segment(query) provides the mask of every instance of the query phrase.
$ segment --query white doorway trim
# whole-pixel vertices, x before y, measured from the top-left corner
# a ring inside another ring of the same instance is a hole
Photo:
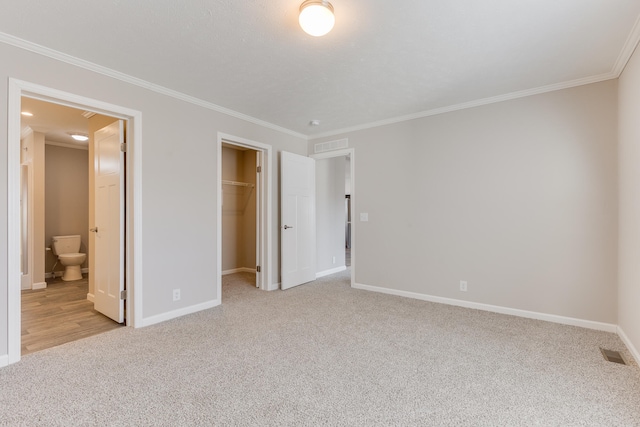
[[[356,190],[355,167],[355,148],[346,148],[348,149],[343,149],[316,154],[309,156],[317,160],[347,156],[350,157],[350,169],[351,189],[351,193],[350,197],[351,201],[351,278],[351,287],[354,287],[355,283],[356,261],[356,249],[357,245],[356,234],[356,222],[355,218],[356,206]]]
[[[142,325],[142,228],[141,193],[142,114],[138,111],[12,78],[10,78],[8,88],[8,147],[7,151],[8,193],[7,283],[8,289],[8,336],[7,347],[9,364],[19,362],[21,354],[21,311],[20,274],[20,125],[21,99],[24,96],[71,107],[87,110],[125,120],[128,124],[128,150],[126,158],[127,189],[126,202],[126,264],[125,279],[127,287],[126,310],[127,314],[126,325],[136,327]]]
[[[274,286],[272,282],[272,257],[271,253],[272,231],[272,187],[273,163],[272,146],[243,138],[218,132],[217,137],[217,260],[217,275],[216,282],[218,299],[222,302],[222,193],[221,189],[222,177],[222,143],[243,147],[258,151],[258,165],[263,168],[257,180],[256,189],[258,208],[258,223],[257,250],[258,264],[261,268],[261,274],[257,275],[258,279],[257,287],[262,290],[278,290],[278,283]]]

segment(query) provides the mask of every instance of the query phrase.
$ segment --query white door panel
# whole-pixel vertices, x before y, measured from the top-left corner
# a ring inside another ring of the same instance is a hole
[[[315,279],[316,238],[315,213],[315,163],[314,159],[282,151],[281,156],[281,276],[281,289],[287,289],[311,281]]]
[[[121,149],[121,145],[124,141],[123,121],[120,120],[96,132],[94,139],[95,161],[94,181],[95,189],[95,225],[91,230],[95,232],[95,265],[92,269],[94,274],[95,292],[95,309],[116,321],[120,323],[124,323],[124,300],[119,296],[124,288],[124,172],[122,166],[124,162],[124,155]]]

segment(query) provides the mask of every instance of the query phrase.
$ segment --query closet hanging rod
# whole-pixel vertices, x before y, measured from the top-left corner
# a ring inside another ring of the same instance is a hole
[[[222,180],[222,184],[227,185],[238,186],[245,187],[249,187],[253,188],[254,186],[254,184],[250,183],[240,182],[228,180]]]

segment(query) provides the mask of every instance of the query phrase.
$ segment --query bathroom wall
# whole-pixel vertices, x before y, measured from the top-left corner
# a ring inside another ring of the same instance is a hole
[[[227,147],[222,147],[222,179],[226,180],[253,184],[255,188],[227,185],[223,185],[222,230],[222,271],[226,272],[242,268],[248,268],[255,269],[256,263],[256,166],[256,152],[252,150],[243,150]]]
[[[52,235],[65,235],[80,234],[82,242],[80,252],[88,253],[88,209],[89,205],[88,156],[88,150],[64,147],[47,143],[45,147],[45,245],[50,247]],[[46,251],[45,270],[48,274],[54,266],[56,258],[51,251]],[[59,263],[55,268],[55,272],[61,272],[65,269]],[[81,267],[87,267],[87,260]]]

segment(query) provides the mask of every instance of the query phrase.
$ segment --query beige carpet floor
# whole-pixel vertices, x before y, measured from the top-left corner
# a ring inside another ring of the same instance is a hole
[[[614,334],[350,289],[347,271],[287,291],[263,292],[255,289],[242,274],[225,277],[222,306],[142,329],[123,328],[25,356],[20,363],[0,369],[0,426],[26,426],[362,426],[640,426],[640,368],[605,362],[598,348],[602,347],[627,352],[619,338]]]

